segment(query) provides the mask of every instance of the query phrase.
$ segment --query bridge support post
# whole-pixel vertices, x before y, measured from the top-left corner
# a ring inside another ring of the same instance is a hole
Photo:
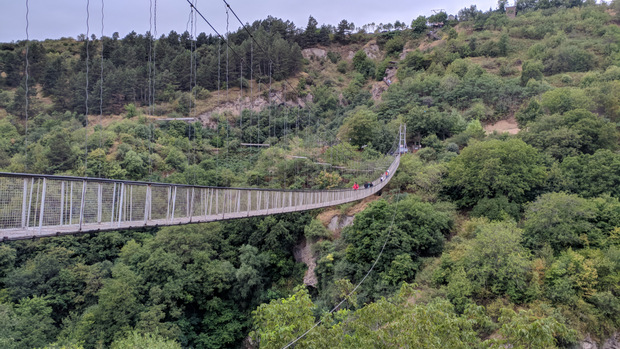
[[[60,212],[59,223],[61,227],[63,224],[64,207],[65,191],[65,182],[63,181],[61,181],[61,187],[60,206]]]
[[[79,231],[83,230],[82,229],[82,226],[84,222],[85,199],[86,195],[86,187],[87,183],[86,180],[83,180],[82,194],[81,199],[80,211],[79,222]]]
[[[145,227],[148,223],[149,218],[150,214],[151,200],[151,186],[149,183],[146,188],[145,201],[144,220]]]
[[[123,207],[125,192],[125,183],[121,183],[120,196],[118,210],[118,222],[117,227],[121,227],[120,226],[122,219]]]
[[[189,221],[192,222],[193,212],[194,203],[195,197],[195,191],[193,187],[192,188],[191,197],[189,211]]]
[[[22,205],[21,226],[22,228],[26,228],[27,208],[27,194],[28,182],[27,178],[23,178],[23,186]]]
[[[42,194],[40,211],[39,220],[39,233],[41,233],[44,215],[45,204],[46,192],[46,187],[47,183],[46,178],[43,178]]]
[[[102,216],[102,184],[100,183],[98,183],[97,198],[97,223],[100,224],[101,224]]]

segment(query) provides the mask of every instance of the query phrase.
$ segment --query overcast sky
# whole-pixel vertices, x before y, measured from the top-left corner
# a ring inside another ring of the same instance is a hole
[[[472,0],[468,1],[446,0],[311,0],[227,0],[231,7],[244,23],[265,18],[269,15],[294,22],[297,27],[305,28],[310,14],[320,23],[336,25],[343,19],[354,22],[358,27],[368,23],[392,23],[399,20],[408,24],[419,15],[431,16],[434,10],[444,9],[449,14],[456,14],[460,9],[475,4],[480,9],[486,11],[497,6],[497,0]],[[157,2],[157,36],[174,30],[180,33],[188,29],[189,7],[188,0],[104,0],[104,36],[110,36],[117,31],[121,37],[132,31],[142,34],[149,30],[150,4]],[[76,38],[79,34],[87,32],[87,24],[86,0],[29,0],[29,38],[40,40],[50,38],[71,37]],[[0,0],[0,42],[12,42],[26,39],[26,0]],[[225,5],[222,0],[197,0],[196,6],[200,11],[220,33],[226,33],[226,18]],[[89,33],[101,37],[101,14],[102,0],[90,0]],[[200,20],[197,25],[197,32],[213,33],[204,21]],[[229,28],[232,32],[241,26],[231,12],[229,22]]]

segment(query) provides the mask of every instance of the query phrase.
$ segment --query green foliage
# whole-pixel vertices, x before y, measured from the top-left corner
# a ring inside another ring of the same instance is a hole
[[[414,33],[419,34],[423,33],[427,28],[427,24],[426,26],[427,21],[426,17],[425,17],[421,15],[414,19],[411,24],[411,28]]]
[[[507,198],[503,196],[492,198],[482,198],[472,209],[471,216],[476,217],[486,217],[491,220],[498,221],[509,219],[519,220],[520,216],[520,206],[514,202],[510,202]]]
[[[453,220],[451,215],[453,208],[421,202],[419,198],[411,196],[390,206],[384,201],[373,203],[368,209],[357,215],[352,225],[343,232],[343,238],[347,245],[344,258],[335,266],[335,270],[342,270],[342,274],[336,273],[337,278],[346,277],[356,281],[360,279],[364,270],[371,265],[386,239],[387,243],[381,260],[390,261],[376,266],[377,275],[382,275],[382,283],[387,287],[391,285],[397,285],[402,281],[408,282],[412,279],[402,279],[412,277],[419,266],[419,258],[436,255],[441,252],[445,237],[452,227]],[[375,297],[381,294],[366,288],[365,293],[374,293]],[[391,235],[385,237],[389,230]],[[409,255],[410,260],[403,255]],[[373,280],[379,277],[373,275]],[[375,286],[376,291],[381,289]],[[404,265],[408,266],[406,271]]]
[[[521,82],[522,86],[526,86],[530,79],[539,80],[543,80],[543,74],[542,72],[544,68],[542,62],[534,61],[525,61],[522,66],[521,78]]]
[[[619,187],[616,185],[620,176],[620,155],[608,150],[599,150],[592,154],[584,154],[577,156],[565,158],[560,166],[563,180],[562,187],[566,190],[580,195],[586,197],[593,197],[607,193],[615,197],[620,197]]]
[[[508,343],[516,347],[525,348],[548,348],[555,347],[558,343],[557,337],[567,342],[575,341],[576,333],[568,328],[565,324],[552,317],[542,317],[538,316],[531,311],[521,310],[518,313],[510,309],[502,309],[502,314],[499,319],[502,325],[498,332],[504,336],[504,340],[492,340],[491,342],[496,345],[505,345]]]
[[[45,298],[36,296],[31,298],[23,298],[14,307],[10,304],[0,304],[0,322],[2,325],[2,331],[0,331],[0,343],[5,348],[15,349],[22,348],[31,348],[42,347],[51,342],[57,331],[51,316],[52,309],[49,305],[49,301]]]
[[[530,258],[528,253],[521,244],[521,230],[513,223],[492,223],[478,227],[476,237],[466,246],[461,260],[455,263],[463,266],[477,294],[483,296],[487,291],[497,296],[508,296],[511,300],[518,302],[526,300],[530,269]]]
[[[296,338],[312,326],[314,319],[312,315],[313,304],[307,291],[302,288],[297,288],[295,293],[288,298],[283,299],[273,300],[268,304],[263,304],[252,312],[254,326],[255,330],[249,334],[255,342],[260,343],[261,347],[266,348],[281,348]]]
[[[529,122],[527,131],[521,133],[523,140],[539,149],[560,160],[568,156],[574,156],[584,153],[591,154],[600,149],[616,149],[619,135],[614,125],[590,112],[582,109],[569,110],[563,115],[541,116],[533,122]]]
[[[124,116],[129,119],[139,115],[139,113],[135,104],[133,103],[131,103],[125,106],[126,115]]]
[[[182,347],[178,343],[173,340],[169,340],[154,334],[141,334],[134,331],[129,334],[126,338],[120,339],[111,344],[111,349],[123,349],[127,348],[140,349],[179,349]]]
[[[540,156],[534,148],[517,139],[511,139],[506,141],[494,140],[474,143],[463,149],[460,155],[448,164],[448,175],[445,181],[448,192],[461,206],[468,207],[474,206],[480,199],[503,196],[516,203],[523,203],[530,197],[534,190],[542,184],[545,178],[545,169],[541,162]]]
[[[544,93],[541,97],[541,105],[547,110],[549,114],[562,113],[577,109],[589,109],[591,105],[591,99],[586,94],[584,90],[573,88],[558,88]]]
[[[374,76],[376,68],[375,69],[375,64],[371,59],[367,57],[366,53],[362,50],[357,51],[352,60],[354,69],[361,74],[366,78]]]
[[[332,236],[329,230],[323,226],[323,225],[318,219],[313,219],[304,229],[304,234],[308,240],[316,241],[321,238],[328,238]]]
[[[405,44],[403,39],[401,36],[397,36],[392,38],[387,41],[384,47],[384,51],[385,50],[387,55],[397,54],[401,52],[402,52],[404,45]]]
[[[596,223],[609,219],[601,210],[606,205],[598,206],[595,201],[584,199],[572,194],[560,193],[548,193],[542,195],[534,202],[527,206],[525,211],[524,242],[529,248],[540,248],[547,244],[557,253],[570,247],[575,248],[580,248],[588,246],[601,246],[604,242],[604,234],[608,233],[607,229],[601,230]],[[617,199],[608,203],[613,207],[618,207]]]
[[[225,186],[253,185],[277,188],[336,188],[358,178],[350,174],[326,171],[314,161],[348,167],[356,161],[374,160],[391,145],[395,123],[408,123],[408,143],[425,145],[417,154],[405,154],[383,197],[394,202],[371,204],[338,239],[307,213],[134,232],[116,232],[11,243],[0,247],[0,348],[51,347],[89,348],[146,346],[216,348],[240,346],[251,327],[250,310],[287,295],[302,281],[305,265],[295,262],[292,252],[304,234],[316,244],[318,285],[312,296],[298,288],[299,297],[276,301],[255,325],[254,345],[281,347],[321,317],[324,321],[296,346],[305,347],[531,347],[570,346],[576,339],[573,328],[601,342],[618,329],[620,270],[618,123],[620,119],[620,32],[609,8],[619,12],[616,2],[609,5],[517,0],[518,16],[508,20],[503,10],[483,12],[474,6],[460,10],[458,32],[443,12],[429,18],[446,24],[437,34],[448,39],[429,46],[422,42],[428,20],[420,15],[407,30],[376,34],[354,33],[355,26],[345,19],[335,28],[310,20],[300,31],[292,23],[271,17],[248,25],[252,39],[243,28],[228,35],[237,53],[230,62],[218,59],[218,38],[200,34],[192,44],[190,34],[171,32],[154,40],[159,68],[153,116],[188,114],[190,106],[217,108],[218,74],[251,54],[248,40],[257,40],[276,60],[254,53],[253,68],[230,72],[230,87],[249,84],[251,70],[265,100],[282,92],[290,99],[299,91],[282,91],[286,84],[275,82],[267,99],[266,83],[295,76],[303,66],[305,73],[297,87],[314,98],[303,111],[280,104],[253,113],[212,115],[209,126],[180,122],[154,123],[151,117],[134,117],[152,103],[146,90],[149,35],[134,34],[101,38],[105,80],[91,75],[89,115],[98,114],[101,88],[105,125],[89,128],[86,153],[84,41],[64,40],[6,43],[0,47],[0,167],[4,170]],[[367,78],[382,79],[390,61],[412,38],[414,50],[398,63],[397,77],[378,101],[371,99]],[[354,42],[354,51],[374,38],[388,58],[376,63],[360,50],[351,64],[339,56],[348,46],[330,48],[330,34],[339,46]],[[507,135],[486,136],[482,123],[507,117],[515,113],[524,143]],[[324,315],[363,277],[387,238],[385,251],[365,283],[332,315]],[[326,46],[328,60],[301,61],[301,46]],[[192,45],[197,58],[197,87],[187,87]],[[26,96],[23,80],[25,44],[29,44],[30,94]],[[457,216],[459,232],[454,235],[454,208],[447,198],[467,209]],[[241,142],[271,143],[270,149],[243,148]],[[29,101],[29,124],[25,124],[25,99]],[[381,29],[403,28],[399,23],[381,25]],[[108,115],[124,115],[121,121],[106,120]],[[524,61],[520,77],[514,67]],[[411,280],[421,283],[414,294]]]
[[[351,144],[360,148],[371,143],[376,138],[379,125],[376,114],[367,108],[360,108],[349,117],[345,119],[339,131],[339,137],[347,141]]]
[[[591,53],[581,48],[573,46],[562,46],[549,57],[543,60],[544,72],[550,74],[555,74],[565,72],[584,72],[593,69],[596,65],[595,56]]]
[[[544,114],[541,106],[539,101],[535,97],[528,102],[527,106],[522,106],[515,114],[515,119],[517,120],[519,127],[523,129],[530,122],[536,120],[536,118]]]
[[[561,254],[553,263],[546,272],[545,276],[548,287],[547,292],[549,298],[555,302],[567,304],[574,304],[579,298],[592,296],[595,292],[597,284],[597,272],[593,265],[593,261],[586,258],[570,249],[568,249]]]

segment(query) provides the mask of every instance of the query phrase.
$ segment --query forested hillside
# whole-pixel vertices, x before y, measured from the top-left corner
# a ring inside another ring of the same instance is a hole
[[[6,242],[0,245],[0,348],[197,348],[284,347],[320,320],[320,324],[294,345],[300,348],[355,348],[394,347],[437,348],[551,348],[620,342],[620,3],[527,0],[516,2],[517,17],[507,16],[503,0],[496,10],[480,11],[473,5],[453,14],[441,13],[385,24],[356,26],[345,19],[336,26],[321,24],[311,16],[305,28],[272,16],[230,33],[228,43],[213,35],[170,32],[154,39],[150,33],[69,38],[0,44],[0,171],[55,174],[204,185],[308,189],[342,188],[373,178],[364,171],[391,149],[401,123],[406,123],[411,153],[402,156],[400,167],[382,195],[359,206],[346,205],[332,210],[337,219],[356,213],[351,226],[327,230],[326,212],[315,211],[205,224]],[[309,246],[317,284],[304,285],[306,266],[295,253],[303,246]],[[514,133],[487,132],[497,120],[512,126]]]

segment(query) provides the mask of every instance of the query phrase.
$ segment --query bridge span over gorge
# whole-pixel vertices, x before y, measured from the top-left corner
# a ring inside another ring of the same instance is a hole
[[[342,204],[363,199],[380,191],[389,181],[399,166],[400,155],[396,154],[388,169],[390,175],[383,181],[377,178],[370,188],[329,190],[284,190],[249,188],[226,188],[104,179],[32,174],[0,173],[0,239],[6,241],[92,232],[209,222],[309,210]]]

